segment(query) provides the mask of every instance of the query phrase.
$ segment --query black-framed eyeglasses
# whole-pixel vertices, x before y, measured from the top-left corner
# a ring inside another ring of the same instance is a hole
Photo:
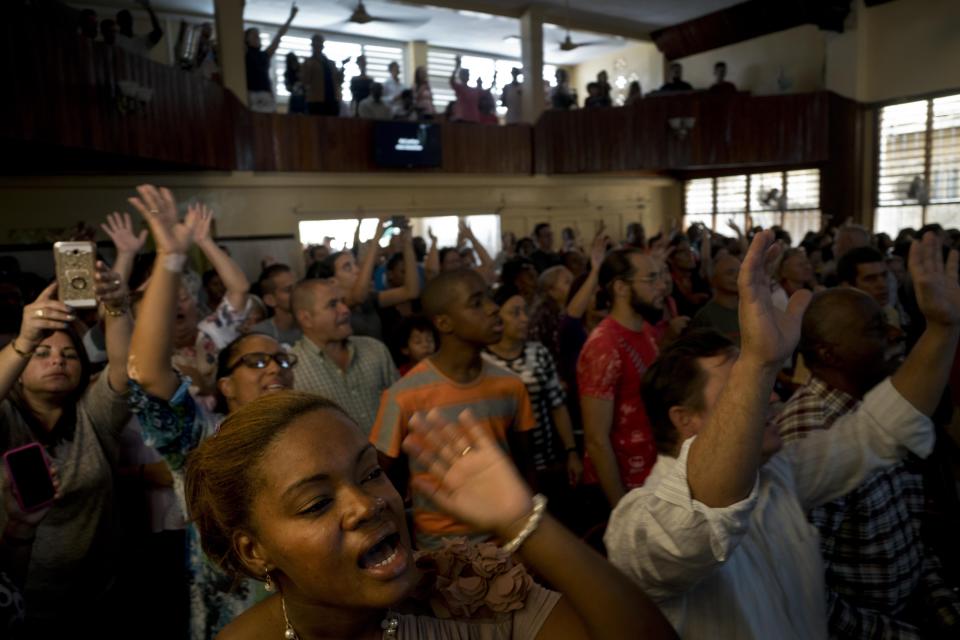
[[[242,356],[228,368],[227,373],[230,374],[241,365],[254,369],[263,369],[267,367],[272,359],[283,369],[290,369],[294,367],[298,360],[297,356],[293,354],[281,351],[273,354],[265,353],[249,353]]]

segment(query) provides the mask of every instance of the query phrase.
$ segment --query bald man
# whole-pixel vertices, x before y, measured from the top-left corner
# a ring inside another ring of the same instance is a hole
[[[353,335],[350,310],[345,301],[345,294],[333,279],[309,279],[298,283],[293,292],[292,306],[294,315],[303,332],[303,337],[295,343],[292,351],[299,359],[294,389],[318,394],[339,403],[367,434],[372,430],[382,392],[395,382],[399,377],[388,349],[383,343],[373,338]]]
[[[828,597],[828,613],[831,637],[859,638],[892,637],[937,637],[946,630],[940,619],[941,610],[960,615],[960,599],[939,574],[940,561],[920,538],[921,522],[925,508],[923,482],[916,457],[910,456],[893,466],[877,470],[849,494],[812,510],[808,517],[820,532]],[[786,443],[803,440],[819,430],[829,430],[839,419],[858,410],[867,394],[892,372],[885,359],[887,327],[884,312],[874,297],[855,288],[840,288],[818,293],[804,316],[799,347],[813,378],[794,394],[777,420],[782,438]]]

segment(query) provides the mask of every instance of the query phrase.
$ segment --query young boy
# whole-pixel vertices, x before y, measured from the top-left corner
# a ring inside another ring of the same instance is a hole
[[[453,420],[468,407],[504,448],[509,449],[508,436],[532,430],[536,425],[526,387],[517,375],[483,360],[483,347],[499,342],[503,329],[498,307],[490,297],[484,279],[472,270],[457,270],[442,273],[428,283],[422,295],[423,312],[430,318],[440,337],[440,348],[435,354],[417,364],[407,375],[387,389],[382,398],[370,440],[377,448],[386,469],[395,480],[399,465],[407,466],[407,460],[401,460],[401,443],[407,434],[409,420],[417,413],[438,409],[448,420]],[[422,549],[437,548],[443,536],[467,536],[476,541],[486,539],[440,511],[428,497],[413,491],[414,521],[417,546]],[[529,472],[527,437],[513,437],[514,459],[521,461],[521,471]],[[409,462],[409,472],[413,476],[424,471]],[[405,490],[401,482],[397,488],[402,494]]]
[[[418,315],[404,318],[401,322],[390,347],[401,377],[403,377],[419,363],[435,352],[437,339],[435,330],[431,321],[426,317]]]

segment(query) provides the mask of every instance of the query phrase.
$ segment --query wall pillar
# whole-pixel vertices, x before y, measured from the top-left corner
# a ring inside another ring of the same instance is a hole
[[[523,71],[522,96],[522,105],[523,121],[530,123],[535,123],[544,109],[545,101],[542,70],[543,66],[543,17],[539,8],[534,6],[529,8],[520,18],[521,28],[521,55]]]
[[[244,28],[243,13],[245,0],[214,0],[217,41],[219,49],[219,60],[224,87],[229,90],[245,105],[247,104],[247,91],[245,57],[246,49],[244,38]]]
[[[415,85],[414,76],[416,68],[422,66],[427,67],[428,51],[428,46],[426,41],[419,40],[408,42],[407,44],[404,61],[404,83],[411,88]]]

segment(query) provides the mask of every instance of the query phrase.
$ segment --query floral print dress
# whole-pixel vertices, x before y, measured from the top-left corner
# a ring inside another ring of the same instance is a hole
[[[170,400],[165,401],[150,395],[135,382],[131,381],[131,407],[141,424],[146,444],[155,448],[169,464],[174,481],[174,489],[186,522],[184,486],[185,463],[188,454],[196,448],[202,440],[215,434],[224,417],[205,410],[189,393],[190,379],[181,375],[181,384]],[[248,580],[235,581],[207,559],[201,547],[199,534],[193,523],[187,523],[188,571],[190,578],[190,631],[192,640],[210,640],[238,615],[268,595],[256,581]]]

